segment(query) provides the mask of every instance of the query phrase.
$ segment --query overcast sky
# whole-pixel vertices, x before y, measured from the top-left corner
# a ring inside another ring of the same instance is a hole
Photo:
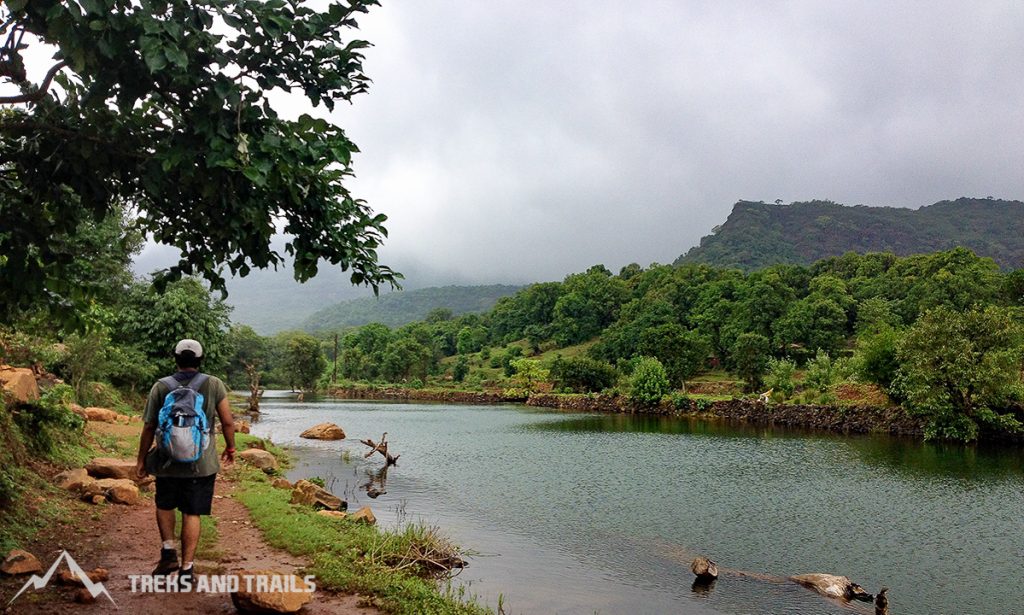
[[[517,282],[557,279],[597,262],[616,269],[626,263],[670,262],[724,220],[735,201],[831,199],[842,203],[915,207],[958,196],[1024,197],[1024,2],[631,2],[594,0],[554,2],[387,0],[361,20],[360,36],[373,42],[365,68],[374,81],[371,92],[334,114],[363,152],[355,161],[354,193],[390,217],[386,261],[462,281]]]

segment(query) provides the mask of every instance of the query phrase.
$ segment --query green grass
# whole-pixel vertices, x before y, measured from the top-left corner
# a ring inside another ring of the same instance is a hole
[[[312,508],[289,504],[290,492],[272,487],[263,473],[246,468],[239,468],[241,486],[236,496],[250,511],[256,525],[263,533],[268,543],[297,555],[309,557],[313,563],[304,571],[315,576],[318,586],[332,590],[357,593],[368,596],[373,604],[386,612],[400,615],[426,613],[445,615],[473,615],[491,613],[489,609],[463,600],[464,594],[443,591],[436,580],[415,574],[423,573],[414,562],[410,564],[409,556],[414,546],[435,545],[442,540],[433,529],[420,526],[408,526],[397,532],[384,531],[372,526],[317,515]]]

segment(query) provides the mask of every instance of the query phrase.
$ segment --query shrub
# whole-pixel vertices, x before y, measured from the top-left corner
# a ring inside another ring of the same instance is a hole
[[[465,355],[460,355],[457,360],[453,368],[453,380],[456,382],[462,382],[466,377],[469,371],[468,360]]]
[[[795,364],[791,361],[787,359],[775,359],[773,358],[768,361],[767,374],[765,381],[766,386],[776,392],[781,392],[787,397],[791,396],[795,390],[795,386],[793,378],[796,370]]]
[[[635,402],[647,405],[657,404],[667,394],[672,390],[665,368],[658,359],[651,357],[642,357],[636,363],[629,380],[630,399]]]
[[[606,362],[585,357],[574,357],[566,360],[559,357],[551,365],[550,371],[551,377],[556,386],[567,389],[571,392],[596,392],[612,386],[616,383],[618,374],[614,367]]]
[[[863,381],[873,383],[878,385],[891,394],[895,393],[893,385],[900,365],[897,358],[897,348],[901,337],[899,332],[890,328],[885,328],[872,335],[862,336],[859,340],[854,359],[854,368],[859,379]]]
[[[18,428],[25,438],[29,448],[36,453],[47,458],[53,458],[60,445],[69,444],[77,440],[84,430],[85,420],[70,410],[68,406],[74,398],[73,390],[69,385],[61,384],[53,387],[44,393],[31,409],[17,414],[16,421]]]
[[[835,379],[834,365],[828,353],[819,348],[814,359],[808,361],[805,382],[810,386],[821,392],[825,392],[834,383]]]
[[[691,398],[685,394],[676,392],[672,392],[669,396],[670,401],[674,408],[681,410],[689,410],[691,406],[692,402]]]

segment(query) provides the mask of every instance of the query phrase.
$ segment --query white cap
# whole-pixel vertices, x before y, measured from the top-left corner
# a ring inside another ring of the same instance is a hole
[[[183,339],[177,343],[173,354],[178,355],[185,351],[191,351],[196,358],[203,357],[203,350],[201,345],[198,341],[191,339]]]

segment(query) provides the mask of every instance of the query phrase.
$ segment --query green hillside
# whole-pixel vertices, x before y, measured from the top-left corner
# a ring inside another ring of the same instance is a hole
[[[521,287],[508,285],[486,285],[482,286],[445,286],[382,294],[379,298],[367,297],[344,301],[322,309],[306,319],[302,326],[307,331],[335,330],[377,322],[393,327],[424,319],[430,311],[439,308],[449,309],[455,315],[488,311],[500,298],[514,294]]]
[[[677,260],[675,264],[702,263],[752,270],[779,263],[810,264],[820,259],[851,252],[893,252],[899,256],[948,250],[958,246],[967,247],[980,256],[992,257],[1002,268],[1013,269],[1024,267],[1024,202],[991,199],[961,198],[953,201],[944,201],[915,210],[889,207],[847,206],[827,201],[796,202],[788,204],[772,204],[745,201],[737,202],[726,222]]]

